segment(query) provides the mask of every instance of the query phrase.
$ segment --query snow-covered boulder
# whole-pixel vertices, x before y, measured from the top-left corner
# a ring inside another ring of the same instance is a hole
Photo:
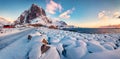
[[[59,53],[58,52],[54,46],[50,46],[50,48],[46,53],[42,54],[42,56],[38,59],[60,59]]]
[[[40,58],[42,54],[41,53],[41,49],[42,43],[39,43],[39,42],[35,44],[34,45],[30,51],[29,55],[29,59],[39,59]]]
[[[118,50],[109,51],[96,53],[89,54],[83,57],[82,59],[120,59],[120,49],[116,49]]]
[[[67,36],[64,36],[63,39],[62,38],[60,42],[64,45],[68,46],[74,43],[75,43],[76,38],[71,37]]]
[[[113,46],[112,46],[109,44],[105,44],[103,45],[106,49],[110,50],[114,50]]]
[[[46,52],[42,54],[41,47],[43,44],[39,42],[40,43],[35,43],[31,50],[30,51],[29,55],[29,59],[60,59],[60,57],[58,53],[58,52],[54,46],[48,46],[50,47]]]
[[[47,43],[48,42],[48,37],[45,35],[38,32],[35,32],[35,33],[30,34],[32,36],[32,40],[37,42],[38,41],[42,43]],[[44,42],[43,42],[44,41]],[[46,42],[45,42],[46,41]]]
[[[37,35],[32,38],[32,40],[30,41],[31,42],[32,47],[29,54],[29,59],[60,59],[60,57],[58,52],[57,50],[56,47],[45,44],[45,46],[49,46],[50,48],[42,54],[42,47],[44,44],[43,41],[41,40],[46,39],[46,36],[45,35],[38,35],[36,34]],[[35,34],[34,34],[35,35]]]
[[[106,51],[106,49],[101,45],[100,44],[98,41],[92,40],[93,41],[88,41],[87,44],[87,48],[89,53],[99,52]]]
[[[52,37],[49,39],[49,43],[52,44],[53,44],[57,43],[61,40],[56,37]]]
[[[78,41],[76,41],[76,46],[72,47],[68,49],[67,50],[66,48],[67,52],[66,54],[68,59],[80,59],[84,56],[86,55],[87,51],[86,43],[84,41],[80,40]]]
[[[59,43],[56,45],[55,46],[56,48],[61,55],[63,50],[64,50],[63,45],[64,44]]]

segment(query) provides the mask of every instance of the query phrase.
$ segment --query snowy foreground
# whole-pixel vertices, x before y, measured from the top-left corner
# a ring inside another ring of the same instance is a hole
[[[8,29],[4,35],[4,33],[0,34],[0,59],[120,59],[120,34],[91,34],[79,33],[67,31],[51,29],[41,27],[41,28],[25,28],[20,30],[18,29],[11,29],[11,31],[8,31]],[[45,39],[48,41],[48,45],[47,46],[51,47],[44,53],[41,52],[41,46],[43,45],[42,40]],[[32,39],[30,40],[28,40],[28,35],[32,35]],[[11,32],[14,31],[16,32]]]

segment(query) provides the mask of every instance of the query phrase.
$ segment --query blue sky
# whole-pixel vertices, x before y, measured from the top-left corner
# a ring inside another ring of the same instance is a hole
[[[35,3],[36,4],[40,6],[45,10],[46,10],[47,15],[52,18],[62,20],[68,23],[68,24],[77,26],[82,27],[97,27],[101,26],[108,25],[120,24],[120,20],[119,19],[115,19],[114,16],[116,17],[120,15],[120,0],[0,0],[0,16],[8,19],[15,20],[16,20],[19,15],[25,10],[30,8],[31,4]],[[113,22],[114,20],[114,24]],[[49,8],[50,7],[52,8]]]

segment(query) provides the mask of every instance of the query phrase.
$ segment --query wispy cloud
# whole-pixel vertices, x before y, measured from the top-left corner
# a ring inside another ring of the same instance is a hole
[[[107,16],[105,11],[101,11],[103,12],[98,13],[98,18],[101,20],[108,20],[109,18],[109,16]]]
[[[101,20],[105,20],[114,19],[118,19],[119,18],[120,20],[119,16],[120,18],[120,12],[116,11],[114,12],[108,11],[110,12],[104,11],[98,13],[98,18]]]
[[[120,12],[114,12],[113,15],[113,17],[118,18],[120,18]]]
[[[71,8],[73,9],[70,9],[66,11],[59,15],[59,17],[64,19],[68,19],[72,16],[69,15],[73,12],[74,9],[75,11],[75,8]]]
[[[52,0],[51,0],[47,3],[46,7],[46,11],[51,14],[55,14],[57,10],[60,12],[61,12],[62,8],[61,4],[59,4],[55,2]]]

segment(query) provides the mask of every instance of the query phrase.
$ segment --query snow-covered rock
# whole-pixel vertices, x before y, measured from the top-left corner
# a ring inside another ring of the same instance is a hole
[[[109,51],[96,53],[89,54],[82,58],[83,59],[120,59],[120,49],[116,49],[118,50]]]
[[[102,45],[107,49],[110,50],[114,50],[114,47],[112,45],[105,43],[107,44]]]
[[[67,45],[68,46],[74,44],[76,39],[68,36],[64,36],[61,40],[60,42],[64,44],[62,45]]]
[[[39,42],[35,44],[34,45],[30,51],[29,54],[28,58],[29,56],[29,59],[39,59],[40,58],[42,54],[41,53],[41,48],[42,44]]]
[[[31,45],[33,45],[30,51],[29,55],[29,59],[60,59],[60,57],[56,48],[56,47],[48,45],[46,45],[50,47],[50,50],[49,48],[47,52],[46,50],[46,52],[42,54],[41,48],[42,50],[41,46],[45,43],[42,42],[43,39],[47,39],[45,35],[39,35],[38,33],[34,33],[34,37],[32,38],[33,44]],[[38,36],[35,36],[36,35]]]
[[[92,40],[93,41],[88,41],[87,44],[87,48],[89,53],[100,52],[106,51],[106,49],[101,45],[100,44],[98,41]]]
[[[39,58],[41,59],[60,59],[60,57],[55,47],[54,46],[50,46],[50,49],[44,54]]]
[[[67,49],[67,54],[66,52],[68,59],[80,59],[84,56],[86,55],[87,51],[86,43],[84,41],[80,40],[78,41],[76,41],[76,46],[74,47],[70,47],[72,48]]]

